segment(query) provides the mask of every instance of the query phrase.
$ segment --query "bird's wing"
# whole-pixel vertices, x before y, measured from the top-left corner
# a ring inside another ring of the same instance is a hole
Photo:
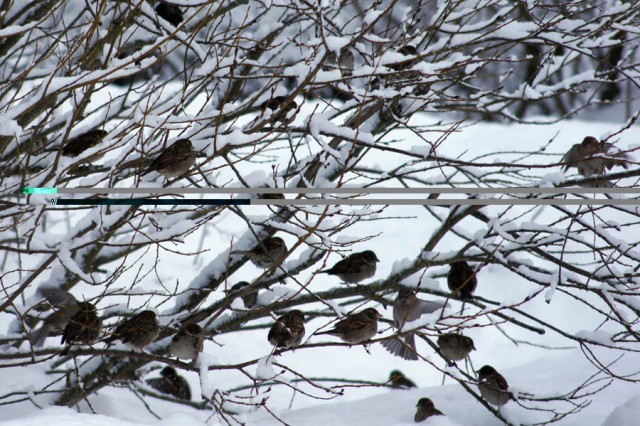
[[[580,145],[575,143],[567,153],[562,157],[561,162],[563,163],[567,163],[562,166],[562,170],[566,170],[571,167],[576,167],[573,163],[577,162],[580,158]]]
[[[607,169],[611,170],[615,166],[621,166],[625,169],[628,169],[629,166],[627,162],[633,159],[626,153],[622,152],[616,147],[610,143],[603,143],[603,150],[604,154],[608,157],[614,157],[620,160],[611,159],[607,159],[605,164],[606,164]]]
[[[400,357],[407,360],[417,360],[418,358],[415,347],[415,338],[412,332],[404,338],[400,337],[389,339],[382,342],[383,347],[392,354]]]
[[[420,300],[419,298],[420,306],[422,315],[423,314],[429,314],[439,310],[444,306],[444,304],[439,302]]]
[[[336,324],[334,329],[338,332],[344,333],[349,331],[356,330],[364,328],[368,325],[368,321],[362,316],[358,314],[354,315],[346,318],[340,321]]]
[[[326,270],[325,270],[321,272],[325,272],[333,274],[341,274],[351,272],[350,263],[347,258],[346,258],[339,261],[330,268]]]

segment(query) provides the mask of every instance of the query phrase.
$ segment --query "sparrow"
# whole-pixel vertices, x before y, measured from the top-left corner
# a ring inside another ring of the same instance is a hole
[[[370,250],[357,253],[354,253],[339,261],[330,268],[325,270],[320,271],[320,273],[325,273],[337,276],[345,282],[350,283],[357,283],[371,277],[373,277],[376,271],[376,264],[379,260],[374,252]]]
[[[173,367],[167,366],[162,369],[160,373],[162,378],[155,378],[149,379],[145,382],[153,388],[162,393],[170,395],[178,399],[191,400],[191,393],[189,385],[186,379],[179,375]]]
[[[250,309],[257,305],[258,288],[240,296],[246,309]],[[241,293],[244,289],[250,285],[247,281],[240,281],[230,288],[226,293],[232,295]]]
[[[337,322],[333,329],[316,334],[328,334],[336,336],[346,343],[352,345],[366,342],[375,336],[377,332],[378,319],[383,316],[372,308],[368,308],[358,313],[348,315],[343,319]]]
[[[339,55],[334,51],[329,52],[327,59],[327,63],[331,68],[328,69],[337,67],[340,71],[342,75],[348,76],[352,75],[353,70],[355,65],[355,58],[352,52],[348,48],[340,49]]]
[[[182,12],[178,6],[161,1],[157,5],[155,9],[157,14],[171,24],[176,27],[184,20]]]
[[[196,154],[190,139],[179,139],[170,146],[163,150],[161,154],[155,158],[148,168],[140,176],[144,176],[152,171],[156,171],[168,179],[180,176],[187,172],[195,163],[196,158]]]
[[[85,151],[98,145],[106,136],[108,132],[98,129],[94,129],[69,139],[62,149],[62,155],[69,157],[76,157]],[[90,159],[97,160],[105,154],[100,154]]]
[[[284,104],[288,96],[276,96],[261,104],[261,108],[264,110],[269,109],[274,112],[280,110],[273,118],[273,121],[286,122],[288,118],[289,113],[296,110],[298,106],[296,102],[292,100],[288,104]]]
[[[69,292],[58,287],[49,287],[45,285],[38,288],[36,294],[40,297],[44,298],[44,304],[39,304],[35,306],[35,310],[40,306],[46,305],[47,309],[52,306],[53,308],[60,309],[67,307],[76,307],[78,303],[74,296]]]
[[[200,337],[203,329],[197,324],[190,324],[183,327],[173,336],[169,349],[172,354],[180,359],[195,359],[203,349],[203,342]]]
[[[268,339],[271,344],[278,348],[291,348],[297,346],[301,343],[305,333],[305,327],[304,325],[305,317],[302,311],[295,309],[297,310],[292,310],[279,317],[271,328],[268,334]]]
[[[481,394],[486,401],[493,405],[503,405],[513,398],[512,394],[508,390],[508,384],[505,378],[501,375],[491,366],[486,365],[477,371],[478,375],[478,388]]]
[[[463,335],[461,334],[449,333],[438,336],[437,344],[442,354],[452,365],[454,361],[459,361],[464,359],[469,355],[471,351],[475,350],[474,341],[469,337]]]
[[[396,50],[396,52],[404,56],[411,57],[400,61],[399,62],[388,64],[386,66],[396,71],[401,71],[407,69],[418,63],[415,57],[418,53],[416,48],[412,45],[406,44],[408,45],[403,46]]]
[[[440,309],[444,306],[442,303],[422,300],[417,298],[413,290],[405,287],[401,287],[394,302],[393,309],[393,316],[396,329],[401,329],[404,324],[418,319],[424,314],[432,313]],[[411,360],[417,360],[418,358],[416,350],[414,333],[408,333],[408,334],[391,339],[386,340],[382,342],[383,347],[391,353],[404,359]]]
[[[288,249],[283,239],[278,237],[267,237],[259,243],[256,247],[251,250],[245,251],[232,251],[231,254],[242,254],[247,256],[256,266],[267,269],[275,266],[281,261],[287,253]]]
[[[629,168],[627,162],[632,158],[625,153],[617,152],[608,152],[614,148],[614,144],[600,142],[594,137],[588,136],[579,144],[574,144],[564,156],[561,161],[564,163],[563,170],[565,171],[572,167],[577,168],[579,174],[585,177],[594,175],[603,176],[606,169],[610,170],[615,166],[621,166],[625,169]],[[603,179],[587,184],[588,187],[611,187],[613,183],[603,178]],[[614,158],[604,158],[605,156]]]
[[[60,355],[63,356],[67,354],[73,344],[91,344],[97,340],[102,330],[102,320],[98,317],[96,306],[88,302],[83,302],[79,304],[77,313],[70,318],[63,331],[61,342],[68,345],[61,351]]]
[[[397,389],[406,389],[413,388],[417,387],[415,383],[406,377],[403,373],[398,370],[393,370],[389,376],[388,382],[390,387]]]
[[[414,419],[415,423],[421,422],[432,416],[445,415],[437,409],[436,409],[432,401],[428,398],[421,398],[416,405],[417,409]]]
[[[458,261],[450,264],[450,270],[447,276],[448,287],[453,295],[460,298],[467,299],[471,297],[477,286],[477,280],[475,272],[471,266],[465,261]]]
[[[61,334],[65,329],[70,319],[78,313],[79,307],[78,303],[74,298],[74,303],[62,306],[49,315],[43,320],[43,324],[37,329],[30,334],[30,343],[35,346],[42,346],[44,343],[47,337]]]
[[[153,311],[145,310],[120,323],[112,334],[105,339],[105,343],[111,343],[116,340],[120,340],[125,344],[138,349],[142,349],[153,342],[158,337],[160,330],[156,315]]]

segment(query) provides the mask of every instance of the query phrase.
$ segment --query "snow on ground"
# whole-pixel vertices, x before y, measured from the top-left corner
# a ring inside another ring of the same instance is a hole
[[[443,387],[440,383],[409,390],[379,389],[378,395],[350,402],[331,402],[296,410],[274,410],[275,414],[287,424],[311,426],[340,425],[358,426],[414,424],[413,417],[417,400],[428,396],[446,416],[430,419],[423,424],[434,426],[456,425],[467,426],[497,426],[502,424],[471,396],[449,379]],[[123,390],[110,389],[94,400],[94,409],[105,414],[92,415],[78,412],[70,408],[52,407],[41,410],[25,410],[21,413],[14,412],[11,420],[0,422],[2,426],[132,426],[144,424],[162,426],[201,426],[219,423],[210,417],[212,413],[152,399],[149,406],[164,420],[156,421],[135,397]],[[569,390],[573,385],[586,379],[592,370],[591,366],[577,350],[559,357],[552,357],[533,363],[502,371],[511,386],[523,391],[535,390],[538,394],[553,394]],[[618,381],[593,397],[592,403],[582,411],[558,423],[562,425],[579,426],[597,425],[610,426],[636,426],[640,413],[640,387],[633,383]],[[274,426],[283,424],[262,409],[239,416],[239,420],[249,425]],[[510,401],[500,412],[509,418],[532,419],[536,412],[528,411]],[[624,357],[617,368],[632,370],[639,365],[640,357],[636,355]],[[367,360],[369,365],[375,364],[375,360]],[[412,370],[404,370],[411,377]],[[522,401],[527,405],[532,405],[531,401]]]

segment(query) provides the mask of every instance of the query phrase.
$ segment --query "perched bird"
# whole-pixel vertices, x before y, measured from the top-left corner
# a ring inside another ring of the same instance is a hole
[[[289,118],[289,113],[296,110],[298,106],[296,102],[292,100],[288,104],[284,104],[288,96],[276,96],[263,103],[260,107],[264,110],[269,109],[274,112],[281,110],[273,117],[273,121],[286,122]]]
[[[354,253],[339,261],[330,268],[319,272],[338,276],[339,278],[348,283],[357,283],[373,276],[376,271],[376,264],[379,260],[374,252],[370,250],[357,253]]]
[[[415,423],[421,422],[432,416],[445,415],[437,409],[436,409],[432,401],[428,398],[421,398],[416,405],[417,409],[414,419]]]
[[[288,250],[283,239],[278,237],[268,237],[259,242],[257,246],[251,250],[245,251],[240,250],[230,252],[233,254],[242,254],[247,256],[256,266],[267,269],[277,265],[285,256]]]
[[[503,405],[513,398],[512,394],[508,390],[508,384],[505,378],[501,375],[491,366],[486,365],[477,371],[478,375],[478,388],[481,394],[486,401],[493,405]]]
[[[61,288],[57,287],[49,287],[45,285],[38,288],[36,294],[40,297],[44,298],[45,304],[47,306],[52,306],[53,308],[60,309],[64,307],[73,307],[77,306],[78,302],[72,294],[65,290]],[[35,307],[37,310],[39,304]]]
[[[258,290],[257,288],[248,293],[242,294],[241,296],[245,309],[250,309],[257,305]],[[225,292],[230,295],[244,293],[244,289],[250,285],[247,281],[240,281]]]
[[[179,375],[173,367],[167,366],[162,369],[160,373],[162,378],[155,378],[149,379],[145,382],[153,388],[162,393],[170,395],[178,399],[191,400],[191,393],[189,385],[186,379]]]
[[[409,68],[416,64],[420,60],[415,58],[418,53],[416,48],[412,45],[406,44],[408,45],[403,46],[396,50],[396,52],[409,58],[393,63],[387,64],[386,66],[396,71],[404,70]]]
[[[333,329],[316,334],[330,334],[338,337],[346,343],[353,345],[366,342],[375,336],[377,332],[378,319],[383,316],[372,308],[368,308],[358,313],[348,315],[343,319],[337,322]]]
[[[564,163],[563,170],[573,167],[577,168],[579,174],[585,177],[594,175],[599,176],[604,176],[605,169],[610,170],[615,166],[621,166],[625,169],[628,169],[628,162],[632,158],[625,153],[619,152],[615,152],[613,144],[600,142],[596,138],[588,136],[579,144],[574,144],[564,156],[561,161]],[[610,181],[603,178],[592,183],[587,184],[588,187],[611,187],[612,185]]]
[[[201,338],[202,328],[197,324],[189,324],[178,331],[173,337],[169,349],[173,355],[181,359],[195,359],[203,349],[203,342]]]
[[[161,0],[157,5],[155,9],[157,14],[171,24],[176,27],[184,20],[183,14],[179,7],[172,4],[167,3]]]
[[[91,344],[97,340],[100,335],[102,328],[102,320],[98,317],[96,306],[88,302],[83,302],[79,304],[77,313],[70,318],[64,329],[61,341],[62,344],[67,344],[60,354],[62,356],[67,354],[73,344]]]
[[[156,315],[153,311],[145,310],[120,323],[112,334],[105,339],[105,343],[110,343],[116,340],[120,340],[125,344],[138,349],[142,349],[153,342],[158,337],[160,330]]]
[[[331,67],[337,67],[340,71],[342,75],[347,76],[351,76],[355,65],[355,58],[352,52],[347,48],[342,48],[338,54],[334,51],[329,52],[327,58],[327,64]]]
[[[184,174],[195,164],[196,154],[190,139],[180,139],[168,147],[157,157],[153,161],[150,165],[140,176],[144,176],[152,171],[156,171],[168,179],[177,177]]]
[[[94,129],[69,139],[62,149],[62,155],[69,157],[76,157],[85,151],[98,145],[106,136],[108,132],[98,129]],[[90,158],[96,160],[103,156],[103,154],[98,154]]]
[[[304,314],[299,310],[291,310],[278,318],[275,323],[271,328],[268,334],[268,339],[271,344],[276,347],[292,348],[300,344],[305,334],[305,328],[304,324],[305,318]]]
[[[447,276],[448,287],[453,295],[465,299],[471,298],[477,286],[477,281],[476,274],[472,267],[465,261],[458,261],[450,264],[450,270]]]
[[[438,336],[437,344],[443,356],[452,363],[455,361],[459,361],[464,359],[469,355],[471,351],[475,350],[474,341],[469,337],[463,335],[461,334],[449,333]]]
[[[61,334],[65,329],[71,318],[78,313],[79,307],[78,303],[74,298],[74,303],[72,304],[65,305],[56,310],[45,318],[42,325],[30,334],[30,341],[33,346],[42,346],[44,343],[47,337]]]
[[[440,309],[444,306],[442,303],[422,300],[417,298],[413,290],[405,287],[401,287],[394,302],[393,311],[394,322],[397,329],[401,329],[406,322],[410,322],[418,319],[424,314],[432,313]],[[417,360],[418,358],[416,350],[414,333],[407,333],[406,335],[387,340],[382,343],[383,347],[393,354],[407,360]]]
[[[390,387],[397,389],[406,389],[413,388],[417,387],[415,383],[406,377],[403,373],[398,370],[393,370],[389,376],[388,382]]]

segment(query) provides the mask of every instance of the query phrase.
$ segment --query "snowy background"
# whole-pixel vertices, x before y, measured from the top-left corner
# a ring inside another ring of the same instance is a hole
[[[399,369],[418,384],[419,389],[403,390],[366,386],[345,387],[343,395],[327,400],[311,398],[287,388],[276,386],[266,394],[246,390],[246,396],[261,399],[268,396],[269,409],[288,424],[323,425],[331,422],[339,424],[411,424],[417,400],[427,395],[448,418],[431,419],[428,424],[491,425],[502,423],[449,378],[441,385],[443,374],[425,362],[405,361],[388,354],[379,344],[374,344],[369,355],[361,346],[305,348],[284,354],[276,360],[310,377],[324,376],[384,383],[392,369]],[[582,353],[560,336],[550,333],[541,336],[514,328],[509,329],[511,338],[521,341],[516,345],[491,326],[467,330],[477,346],[470,359],[476,369],[485,364],[492,364],[507,378],[512,389],[541,396],[567,392],[588,379],[596,371]],[[32,402],[0,406],[3,420],[13,419],[6,424],[24,425],[48,423],[112,425],[146,423],[173,425],[213,423],[209,412],[151,398],[144,399],[152,412],[163,419],[158,422],[141,401],[127,390],[110,387],[89,398],[91,409],[83,402],[77,410],[60,408],[35,409]],[[527,144],[541,144],[555,137],[550,150],[559,154],[550,161],[558,161],[560,153],[585,135],[601,136],[616,129],[619,123],[572,120],[549,126],[506,126],[479,123],[453,136],[443,148],[443,155],[478,155],[482,153],[513,150],[514,139]],[[436,223],[427,220],[420,206],[391,206],[381,216],[405,216],[411,218],[401,221],[388,220],[375,227],[376,239],[356,245],[358,249],[374,249],[381,260],[374,280],[386,277],[405,260],[401,255],[416,256]],[[640,412],[640,387],[633,383],[617,381],[589,399],[591,403],[580,412],[559,422],[568,425],[632,425]],[[243,224],[229,218],[217,233],[207,236],[207,252],[198,257],[172,255],[159,265],[160,278],[163,282],[187,285],[197,277],[200,267],[214,258],[233,236],[241,232]],[[203,359],[212,364],[232,364],[265,357],[272,351],[264,330],[226,334],[206,343]],[[575,333],[596,328],[598,319],[585,306],[582,311],[570,299],[557,294],[548,305],[541,297],[527,304],[528,313],[563,325],[565,331]],[[479,273],[477,294],[487,299],[508,302],[521,298],[529,291],[525,282],[499,267],[489,265]],[[44,363],[34,368],[16,367],[0,369],[0,378],[4,391],[25,392],[50,382]],[[215,389],[228,390],[248,383],[235,371],[208,371],[204,386],[197,373],[185,373],[197,402],[200,388],[208,395]],[[249,424],[274,425],[279,423],[267,411],[234,405],[233,409],[243,413],[238,419]],[[515,423],[536,421],[536,413],[511,402],[500,412]],[[422,285],[445,292],[447,267],[428,269]],[[612,366],[618,374],[635,374],[640,355],[628,352]],[[640,140],[640,129],[632,128],[624,133],[617,144],[628,148]],[[230,283],[253,277],[261,271],[248,264],[229,279]],[[442,369],[445,365],[424,342],[418,342],[419,351]],[[136,285],[136,291],[160,289],[157,277],[149,277]],[[312,283],[319,292],[336,285],[336,278],[323,276]],[[271,292],[262,292],[259,301],[264,304],[290,286],[274,285]],[[200,247],[199,235],[191,235],[185,239],[183,250],[190,253]],[[307,324],[307,335],[326,324],[327,320],[316,319]],[[349,235],[371,232],[369,224],[362,223],[349,230]],[[249,207],[243,209],[248,216],[261,216],[261,207]],[[253,366],[246,369],[253,374],[269,374],[271,368],[263,366],[260,372]],[[619,355],[600,350],[599,357],[612,361]],[[33,396],[33,401],[47,407],[47,396]],[[373,303],[387,318],[391,318],[391,309]],[[137,271],[129,271],[120,278],[124,283],[132,279]],[[311,336],[308,341],[315,343],[335,339]],[[450,250],[456,250],[459,243],[452,237]],[[450,300],[450,309],[457,310],[460,303]],[[49,339],[48,343],[57,348],[58,339]],[[540,223],[547,220],[541,207]],[[279,376],[285,380],[293,378],[289,373]],[[331,398],[330,393],[318,392],[324,398]],[[334,254],[328,265],[340,259]],[[411,145],[418,142],[407,139],[404,143]],[[544,347],[560,348],[552,353]],[[405,283],[417,285],[417,278]],[[389,335],[388,325],[380,328]],[[233,307],[243,309],[238,300]],[[101,416],[87,415],[92,410]],[[415,119],[429,120],[429,115]],[[271,372],[280,373],[273,365]]]
[[[197,2],[181,1],[186,18],[178,27],[158,17],[151,2],[15,2],[0,11],[0,137],[0,265],[0,304],[17,295],[0,314],[0,425],[157,425],[176,426],[231,424],[272,425],[412,425],[417,400],[428,396],[445,415],[424,424],[489,426],[504,424],[455,380],[459,379],[477,393],[476,383],[463,377],[488,363],[504,375],[518,400],[501,407],[500,414],[511,424],[545,424],[554,415],[576,411],[556,424],[588,426],[636,425],[640,416],[640,357],[638,353],[640,208],[636,194],[614,194],[611,198],[632,198],[632,205],[602,208],[582,206],[486,206],[479,211],[487,220],[467,216],[440,239],[436,233],[456,207],[392,206],[306,206],[285,224],[274,219],[275,207],[192,209],[110,207],[67,209],[48,206],[49,196],[16,197],[22,187],[161,187],[166,183],[152,174],[140,179],[140,171],[169,141],[188,136],[200,156],[188,178],[172,183],[173,187],[297,187],[314,164],[321,164],[309,187],[354,186],[436,188],[456,186],[475,188],[548,187],[581,177],[561,170],[560,160],[570,147],[590,135],[631,154],[630,175],[615,182],[622,187],[638,187],[637,162],[640,158],[638,36],[640,6],[635,2],[608,1],[535,2],[411,0],[394,2]],[[82,378],[114,359],[124,365],[129,349],[116,343],[117,358],[101,353],[69,359],[57,357],[61,347],[58,335],[35,353],[25,338],[39,286],[69,286],[75,298],[94,300],[108,328],[139,307],[156,310],[161,325],[174,330],[189,313],[214,306],[237,281],[255,282],[263,271],[229,252],[251,248],[256,243],[246,224],[274,226],[290,248],[302,241],[282,267],[295,271],[322,247],[347,253],[373,249],[381,260],[375,276],[361,284],[379,288],[376,301],[354,296],[300,305],[310,318],[303,346],[273,358],[266,336],[276,314],[269,305],[293,295],[344,290],[338,278],[316,273],[343,258],[339,252],[323,254],[316,263],[260,292],[256,317],[235,331],[218,333],[222,326],[246,313],[239,299],[208,325],[204,351],[195,366],[180,365],[194,398],[186,404],[148,396],[144,380],[156,377],[169,359],[163,357],[170,335],[145,348],[147,362],[125,381],[113,381],[68,408],[54,405],[79,372]],[[451,369],[425,341],[417,340],[421,361],[402,361],[375,343],[370,347],[338,345],[335,337],[314,335],[344,313],[372,306],[385,315],[377,338],[389,338],[397,275],[402,285],[419,288],[423,299],[449,302],[441,319],[440,312],[418,320],[430,340],[462,323],[477,347],[467,363]],[[461,302],[449,298],[446,280],[449,260],[463,255],[479,268],[477,297],[460,316]],[[60,148],[70,138],[97,127],[108,132],[106,139],[77,158],[62,157]],[[297,114],[279,128],[261,127],[272,113],[263,104],[276,96],[295,96]],[[415,390],[393,390],[384,385],[395,368],[419,385]],[[417,45],[410,72],[401,72],[399,46]],[[337,56],[354,54],[353,70],[336,65]],[[567,200],[605,198],[604,194],[566,195]],[[96,151],[107,153],[101,160],[83,162]],[[212,398],[226,413],[203,407]],[[526,326],[502,320],[497,314],[509,314]],[[374,106],[372,115],[361,122],[358,116]],[[493,195],[495,200],[512,200],[515,195]],[[34,276],[24,292],[14,290]],[[423,252],[431,237],[438,243]],[[50,255],[44,273],[37,269]],[[335,234],[331,227],[350,224]]]

